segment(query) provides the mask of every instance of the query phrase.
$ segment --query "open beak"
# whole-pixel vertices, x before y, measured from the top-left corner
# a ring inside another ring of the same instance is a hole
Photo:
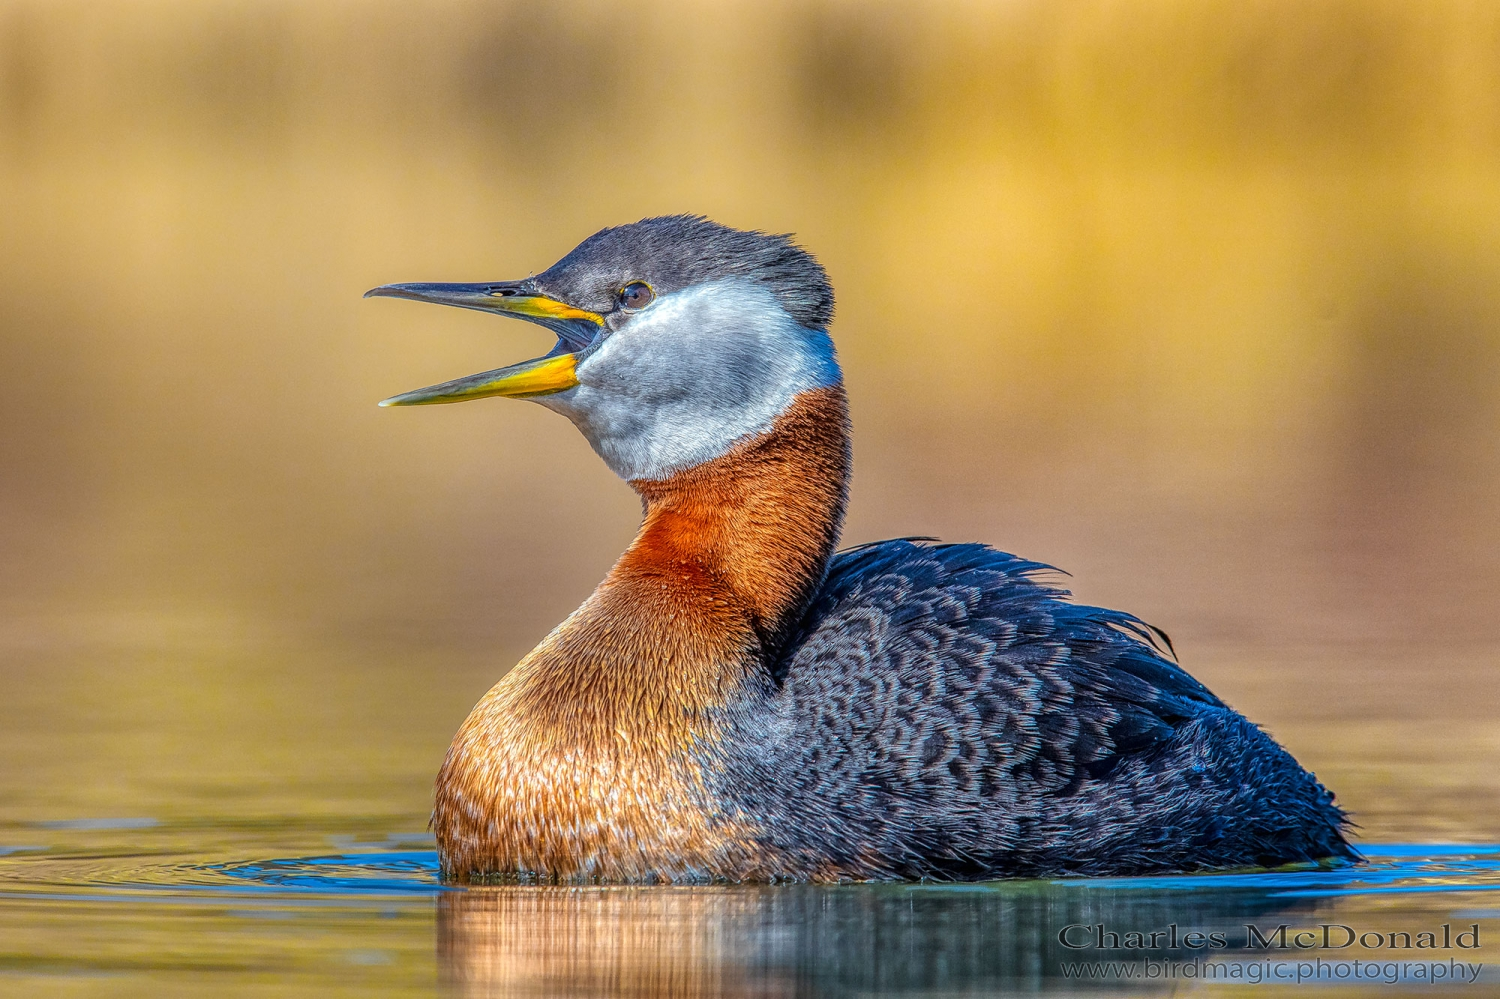
[[[540,292],[531,281],[472,284],[416,283],[383,285],[368,291],[364,297],[394,297],[454,306],[519,317],[547,327],[558,336],[558,344],[548,356],[401,394],[382,401],[380,406],[395,406],[450,403],[491,396],[532,397],[563,391],[576,385],[576,354],[588,346],[605,322],[601,315],[563,303]]]

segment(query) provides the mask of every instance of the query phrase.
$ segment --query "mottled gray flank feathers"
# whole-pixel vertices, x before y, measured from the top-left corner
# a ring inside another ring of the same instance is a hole
[[[745,277],[765,285],[799,324],[811,329],[825,329],[833,316],[833,292],[823,267],[788,236],[732,229],[696,215],[677,215],[645,219],[639,222],[602,229],[534,279],[540,289],[570,304],[604,313],[615,306],[615,294],[630,281],[646,281],[660,295],[726,277]]]
[[[1153,647],[1149,628],[1128,614],[1072,604],[1064,591],[1035,580],[1047,568],[979,545],[926,546],[899,540],[836,556],[820,594],[806,615],[803,634],[774,666],[767,688],[727,712],[733,745],[753,747],[753,754],[722,763],[723,784],[714,790],[763,823],[769,848],[788,857],[787,869],[811,871],[831,856],[857,877],[954,879],[1099,873],[1122,874],[1277,864],[1357,855],[1341,836],[1345,818],[1325,789],[1278,745]]]

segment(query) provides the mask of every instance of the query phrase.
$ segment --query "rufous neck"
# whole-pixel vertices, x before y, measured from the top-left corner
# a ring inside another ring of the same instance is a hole
[[[741,443],[720,457],[662,480],[631,482],[645,503],[645,520],[635,540],[610,575],[617,582],[633,581],[636,585],[670,575],[674,591],[685,581],[694,581],[701,599],[727,602],[726,611],[743,613],[765,656],[774,654],[794,627],[824,576],[842,525],[851,462],[846,394],[841,384],[800,392],[766,432]]]

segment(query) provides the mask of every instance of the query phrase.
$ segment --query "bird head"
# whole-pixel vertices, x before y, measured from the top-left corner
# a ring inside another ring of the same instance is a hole
[[[763,432],[804,391],[839,384],[841,377],[827,329],[833,310],[832,291],[821,264],[785,236],[735,230],[696,216],[669,216],[605,229],[591,236],[546,271],[524,280],[469,284],[395,283],[373,289],[365,295],[404,298],[518,317],[547,327],[559,338],[553,350],[543,357],[398,395],[382,402],[382,406],[425,405],[499,396],[530,399],[569,417],[613,470],[627,480],[659,480],[724,454],[734,443]]]

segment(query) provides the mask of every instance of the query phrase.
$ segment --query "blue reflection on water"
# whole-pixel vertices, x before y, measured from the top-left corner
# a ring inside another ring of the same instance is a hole
[[[439,881],[438,859],[434,850],[357,853],[305,858],[281,859],[231,864],[206,865],[203,869],[235,879],[242,888],[370,894],[408,893],[429,894],[450,890]]]
[[[52,830],[89,831],[133,830],[154,828],[160,825],[160,821],[152,817],[92,817],[75,819],[42,821],[33,824],[38,828]]]
[[[1421,892],[1500,891],[1500,845],[1380,844],[1366,846],[1368,864],[1262,871],[1138,877],[1058,879],[1044,883],[1051,889],[1218,892],[1251,890],[1271,898],[1307,898]],[[454,889],[440,883],[436,853],[431,850],[387,850],[323,856],[208,865],[198,869],[228,879],[215,887],[336,893],[436,893]],[[905,891],[923,893],[964,893],[1005,891],[1043,884],[1036,882],[997,881],[959,884],[925,883],[892,886]]]
[[[1500,845],[1377,844],[1364,847],[1370,863],[1322,868],[1217,874],[1084,879],[1080,882],[1056,881],[1057,885],[1075,884],[1092,888],[1191,890],[1245,888],[1259,889],[1272,897],[1324,897],[1405,892],[1438,892],[1500,890]]]

